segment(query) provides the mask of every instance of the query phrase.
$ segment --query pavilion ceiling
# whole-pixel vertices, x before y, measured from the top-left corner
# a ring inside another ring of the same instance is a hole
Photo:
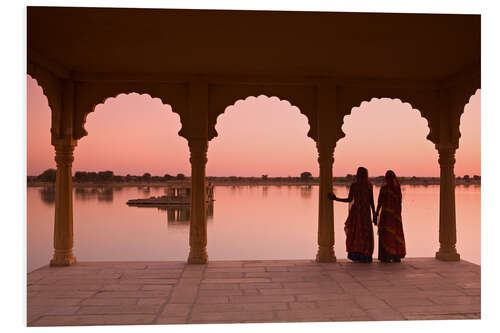
[[[478,67],[480,63],[480,15],[380,14],[374,13],[280,12],[146,9],[36,7],[27,7],[27,30],[28,56],[33,53],[74,73],[92,73],[237,75],[329,76],[348,78],[424,80],[439,80],[453,75],[465,69]]]

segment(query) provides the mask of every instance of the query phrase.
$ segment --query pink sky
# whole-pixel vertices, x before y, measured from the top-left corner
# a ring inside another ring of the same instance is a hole
[[[179,116],[171,111],[171,107],[147,95],[125,94],[110,98],[87,117],[86,129],[89,135],[81,139],[75,149],[74,171],[94,171],[111,170],[120,175],[149,173],[162,176],[166,173],[173,175],[179,173],[190,174],[189,152],[186,140],[177,134],[181,127]],[[241,100],[226,109],[225,113],[219,116],[216,127],[219,136],[209,142],[207,172],[208,176],[260,176],[265,173],[271,176],[297,176],[304,171],[310,171],[314,176],[318,175],[317,153],[314,141],[306,136],[309,129],[306,117],[299,113],[299,109],[275,97],[258,96]],[[338,141],[335,151],[334,176],[343,176],[348,173],[354,173],[359,164],[367,167],[371,176],[382,175],[389,167],[402,176],[439,176],[437,152],[432,143],[425,139],[428,133],[427,121],[421,117],[419,112],[398,100],[384,99],[375,99],[353,109],[350,116],[345,117],[343,127],[346,137]],[[27,85],[27,175],[37,175],[49,168],[55,168],[54,150],[50,143],[50,110],[46,99],[36,81],[28,76]],[[457,176],[481,174],[480,145],[480,90],[471,99],[461,119],[461,129],[462,136],[456,158],[455,172]]]

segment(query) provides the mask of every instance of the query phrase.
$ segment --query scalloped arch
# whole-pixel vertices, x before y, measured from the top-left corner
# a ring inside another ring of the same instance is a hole
[[[305,118],[309,127],[308,131],[308,137],[314,140],[309,134],[311,131],[311,126],[309,118],[306,114],[302,113],[298,106],[292,104],[289,100],[281,98],[278,96],[272,95],[274,96],[269,96],[265,94],[260,94],[256,96],[252,95],[243,98],[238,99],[232,104],[227,106],[222,113],[218,114],[215,121],[213,128],[214,134],[210,139],[210,140],[218,136],[218,134],[215,127],[219,121],[219,117],[226,115],[229,109],[235,106],[240,103],[247,101],[250,99],[256,99],[262,96],[266,97],[268,99],[274,98],[278,99],[280,103],[287,103],[290,107],[298,109],[297,110],[298,115]]]
[[[343,133],[342,138],[346,136],[345,132],[342,128],[345,124],[346,117],[350,117],[352,114],[354,109],[360,108],[363,104],[364,103],[370,103],[373,101],[381,100],[385,99],[389,99],[392,101],[398,101],[403,105],[409,105],[412,110],[417,111],[421,118],[422,118],[426,121],[426,125],[429,130],[429,133],[426,138],[430,140],[429,138],[431,129],[429,125],[429,122],[426,117],[423,116],[421,111],[418,109],[414,108],[411,104],[412,103],[402,101],[400,98],[389,98],[383,97],[381,98],[377,97],[373,97],[368,101],[362,101],[359,105],[352,107],[349,113],[343,116],[342,124],[341,129],[342,135]]]
[[[218,135],[215,127],[218,121],[218,117],[240,101],[243,101],[249,98],[256,98],[260,96],[265,96],[268,98],[276,98],[281,101],[285,101],[299,110],[299,113],[306,117],[309,129],[306,135],[317,142],[317,131],[316,88],[313,86],[293,86],[241,85],[224,85],[220,86],[211,86],[209,92],[208,136],[209,141]]]
[[[420,116],[426,120],[429,132],[426,138],[428,140],[435,144],[437,144],[439,140],[438,117],[439,119],[438,108],[438,91],[433,90],[422,93],[402,94],[399,92],[374,92],[370,93],[358,92],[353,93],[342,96],[340,104],[341,106],[339,115],[340,133],[338,140],[346,136],[342,128],[344,124],[345,117],[350,116],[354,108],[359,108],[365,102],[369,103],[374,100],[388,99],[400,101],[403,105],[407,104],[414,110],[418,112]]]
[[[151,87],[147,87],[135,85],[119,85],[115,84],[107,85],[92,85],[79,83],[76,89],[77,93],[76,98],[77,101],[74,131],[75,139],[79,139],[89,134],[85,128],[87,117],[90,113],[95,112],[97,105],[105,104],[107,100],[120,97],[118,95],[127,95],[135,93],[141,95],[146,95],[153,99],[157,98],[165,105],[169,105],[173,113],[177,114],[181,123],[181,128],[177,135],[186,138],[185,131],[185,119],[184,115],[185,103],[185,89],[172,89],[168,92],[165,85],[158,85]]]

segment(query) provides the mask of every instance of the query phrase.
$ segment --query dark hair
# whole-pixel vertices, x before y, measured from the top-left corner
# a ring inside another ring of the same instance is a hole
[[[392,181],[396,179],[397,179],[395,174],[394,171],[390,170],[389,170],[385,173],[385,177],[386,181]]]
[[[385,181],[387,185],[393,187],[398,187],[399,189],[400,185],[399,182],[396,176],[394,171],[390,170],[388,170],[385,175]]]
[[[362,183],[369,183],[368,176],[368,171],[367,169],[363,167],[359,167],[357,170],[356,177],[356,181]]]

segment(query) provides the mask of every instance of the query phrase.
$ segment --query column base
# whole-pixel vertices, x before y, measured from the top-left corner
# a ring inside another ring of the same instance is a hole
[[[440,248],[438,252],[436,252],[435,257],[437,260],[446,261],[460,261],[460,254],[458,253],[457,252],[455,248],[451,249],[444,249]]]
[[[319,246],[318,251],[316,257],[316,261],[319,262],[336,262],[336,259],[334,251],[333,246]]]
[[[191,247],[190,250],[189,256],[187,262],[189,264],[206,264],[208,261],[208,255],[206,249],[207,248],[195,248]]]
[[[55,250],[54,256],[50,262],[50,266],[69,266],[75,263],[76,263],[76,258],[73,253],[72,250],[67,250],[63,251]]]

